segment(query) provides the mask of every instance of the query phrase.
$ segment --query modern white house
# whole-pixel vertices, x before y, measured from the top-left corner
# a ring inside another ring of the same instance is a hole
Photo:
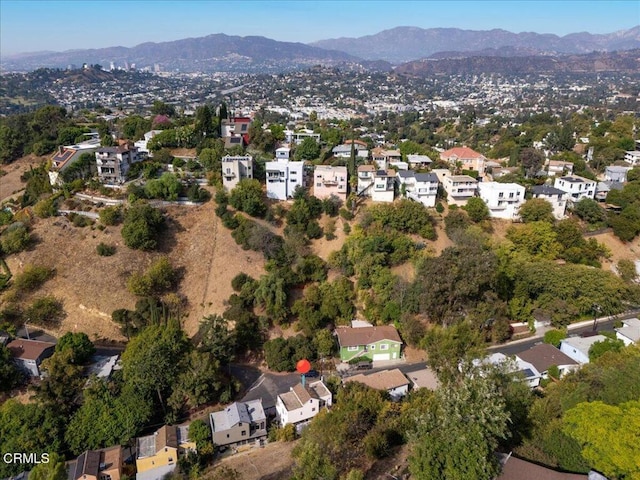
[[[636,318],[622,320],[623,326],[616,329],[616,337],[624,342],[625,346],[640,342],[640,319]]]
[[[514,357],[510,357],[498,352],[499,353],[494,353],[481,360],[475,360],[474,364],[478,365],[485,364],[490,364],[503,367],[509,372],[517,376],[527,383],[532,388],[538,387],[542,376],[541,374],[532,363],[523,360],[516,356]]]
[[[360,165],[357,169],[358,182],[357,185],[357,194],[360,196],[371,196],[371,189],[373,185],[374,179],[374,172],[376,171],[376,167],[373,165]]]
[[[608,341],[608,337],[601,335],[594,335],[589,337],[569,337],[561,341],[560,347],[560,351],[564,353],[571,358],[580,364],[589,363],[589,350],[594,343]]]
[[[596,181],[587,179],[579,176],[564,176],[555,179],[554,187],[567,193],[567,200],[574,202],[577,202],[583,198],[595,199],[596,189]]]
[[[406,197],[421,203],[427,207],[434,207],[436,203],[437,192],[439,183],[437,175],[433,173],[416,173],[411,170],[399,170],[396,175],[396,179],[399,186],[400,193],[404,190]]]
[[[162,130],[152,130],[145,133],[144,138],[135,142],[134,145],[138,150],[140,152],[147,155],[152,156],[152,155],[148,148],[148,143],[153,137],[162,132]]]
[[[473,177],[466,175],[447,175],[449,176],[444,176],[442,181],[443,187],[447,194],[447,203],[450,205],[464,206],[470,198],[474,197],[476,194],[478,186],[478,181]]]
[[[278,147],[275,152],[276,156],[276,160],[289,160],[290,156],[291,149],[288,147]]]
[[[244,179],[253,179],[253,158],[249,155],[245,155],[243,156],[224,156],[221,160],[222,170],[223,186],[229,191],[236,187],[239,182]]]
[[[335,157],[342,158],[350,158],[352,148],[350,142],[349,144],[345,143],[337,146],[332,149],[332,152]],[[356,157],[363,158],[368,158],[369,153],[366,145],[362,145],[356,141],[354,143],[354,152]]]
[[[639,150],[635,150],[633,151],[626,151],[624,159],[624,161],[635,167],[635,166],[640,165],[640,152]]]
[[[276,413],[279,424],[282,426],[289,424],[293,424],[297,426],[302,426],[306,424],[314,417],[318,414],[321,409],[332,405],[332,395],[326,386],[322,381],[314,381],[306,385],[299,383],[292,387],[289,392],[277,395],[276,404]]]
[[[308,138],[312,138],[318,143],[320,143],[320,138],[321,138],[319,133],[314,133],[313,130],[308,129],[304,129],[297,131],[293,131],[288,129],[284,130],[285,142],[290,144],[292,143],[296,145],[301,144],[304,139]]]
[[[385,391],[390,395],[392,401],[399,401],[408,394],[410,381],[398,368],[391,370],[384,370],[369,374],[360,374],[349,377],[344,380],[344,383],[355,382],[363,384],[373,389]]]
[[[396,171],[392,169],[388,169],[386,170],[377,170],[373,172],[373,186],[371,189],[371,197],[373,201],[382,202],[393,202],[395,194],[395,185]]]
[[[525,191],[525,187],[515,183],[481,182],[478,185],[478,192],[480,197],[486,204],[489,210],[491,217],[513,220],[518,219],[520,206],[524,203]]]
[[[321,200],[332,196],[336,196],[344,202],[346,201],[348,181],[347,180],[347,167],[341,166],[318,165],[314,167],[313,179],[313,195]]]
[[[560,189],[547,185],[541,185],[532,187],[532,198],[540,198],[549,202],[552,206],[554,219],[561,219],[565,217],[566,203],[566,193]]]
[[[295,191],[298,186],[303,187],[303,178],[304,162],[299,162],[284,160],[278,160],[270,162],[266,162],[266,181],[267,197],[272,199],[285,200],[292,198]]]

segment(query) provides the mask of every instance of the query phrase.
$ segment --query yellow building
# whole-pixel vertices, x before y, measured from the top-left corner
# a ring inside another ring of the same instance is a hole
[[[178,457],[185,454],[189,450],[195,451],[196,447],[195,443],[188,440],[188,426],[167,426],[165,425],[153,434],[145,437],[141,437],[137,439],[137,456],[136,463],[137,471],[136,480],[160,480],[167,474],[173,471],[177,465]]]

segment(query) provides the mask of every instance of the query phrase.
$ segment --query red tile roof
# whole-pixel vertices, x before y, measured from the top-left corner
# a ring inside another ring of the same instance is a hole
[[[445,159],[452,157],[456,157],[462,159],[473,159],[483,157],[483,155],[467,147],[455,147],[446,151],[441,153],[441,157]]]

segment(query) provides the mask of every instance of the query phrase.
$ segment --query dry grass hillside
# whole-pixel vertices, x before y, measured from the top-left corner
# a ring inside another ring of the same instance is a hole
[[[214,212],[215,204],[210,202],[198,207],[171,207],[166,210],[169,226],[162,240],[159,252],[148,253],[132,250],[124,246],[119,227],[108,227],[103,231],[96,229],[75,227],[64,217],[36,220],[32,231],[39,240],[31,250],[8,256],[7,262],[12,273],[20,273],[27,264],[55,267],[57,275],[44,284],[34,295],[54,295],[63,301],[66,315],[55,335],[69,331],[84,331],[93,339],[99,338],[122,340],[117,324],[111,322],[111,311],[120,308],[134,308],[136,298],[126,290],[126,281],[131,273],[145,269],[159,255],[167,255],[175,266],[184,274],[177,292],[187,297],[189,314],[184,320],[184,328],[191,335],[196,333],[201,316],[224,311],[224,301],[232,294],[231,279],[242,271],[256,278],[264,272],[264,262],[261,253],[242,250],[234,241],[229,231],[223,227]],[[96,252],[96,247],[101,242],[117,246],[116,254],[110,257],[101,257]]]
[[[46,161],[47,157],[40,157],[33,155],[29,155],[7,165],[0,166],[0,203],[22,192],[26,186],[20,179],[21,175],[31,167],[35,167]]]

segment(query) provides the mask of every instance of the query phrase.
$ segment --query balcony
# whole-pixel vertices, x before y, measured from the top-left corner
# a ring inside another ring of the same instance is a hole
[[[226,172],[228,173],[224,173],[223,175],[225,179],[230,180],[236,177],[236,174],[233,172]]]

